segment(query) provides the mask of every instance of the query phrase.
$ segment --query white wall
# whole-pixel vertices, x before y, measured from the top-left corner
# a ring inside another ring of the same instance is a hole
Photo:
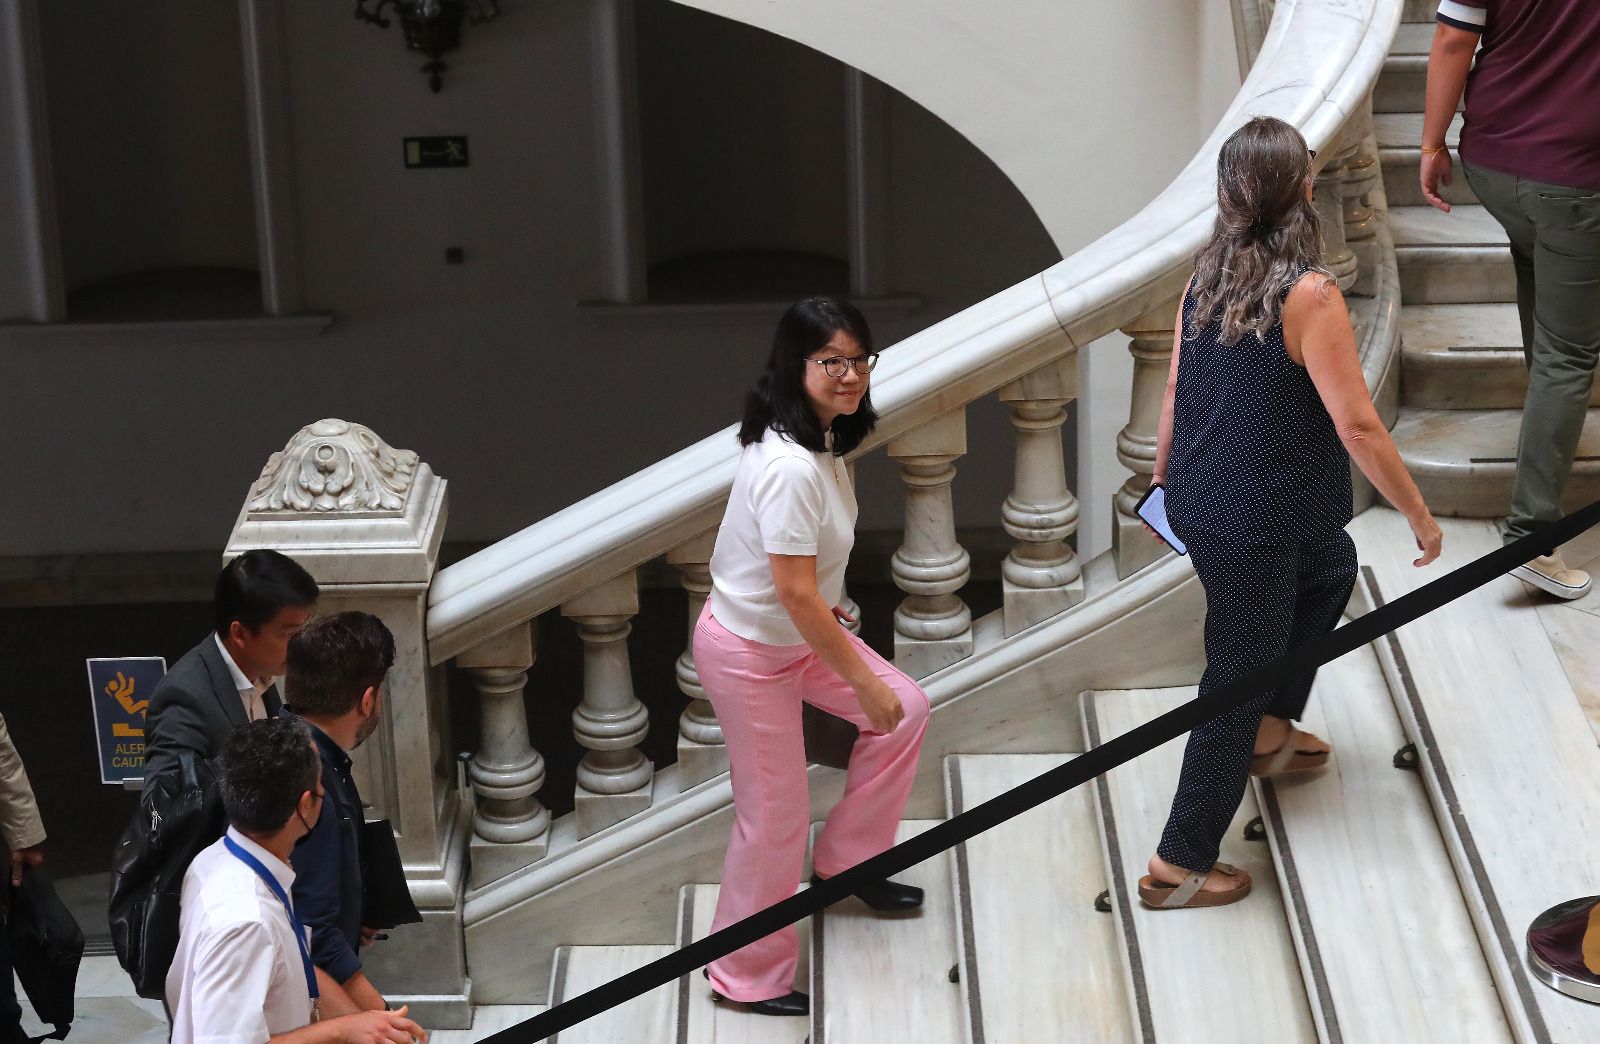
[[[332,414],[367,423],[395,445],[415,449],[452,483],[451,539],[494,540],[616,480],[734,419],[742,391],[760,363],[775,315],[579,308],[603,292],[591,9],[586,0],[517,1],[489,26],[468,27],[441,94],[432,96],[397,33],[354,23],[345,4],[287,3],[287,51],[299,227],[308,307],[336,315],[335,327],[315,340],[177,339],[152,345],[51,342],[0,335],[0,458],[10,503],[0,515],[0,555],[219,548],[263,460],[305,422]],[[970,4],[946,1],[767,3],[718,4],[763,16],[808,16],[838,32],[836,54],[910,93],[952,126],[899,99],[890,110],[891,286],[926,299],[912,315],[874,322],[887,344],[1036,271],[1132,214],[1181,167],[1215,119],[1198,111],[1200,73],[1236,75],[1229,34],[1212,35],[1219,52],[1200,61],[1198,4],[1166,2]],[[986,401],[970,410],[972,451],[955,483],[959,522],[993,526],[1008,483],[1010,442],[1003,408]],[[473,165],[465,170],[401,170],[401,136],[469,134]],[[863,469],[863,527],[896,526],[901,502],[892,470],[875,460]],[[0,318],[15,316],[20,258],[0,243]],[[1110,496],[1082,478],[1086,534]],[[1034,200],[1031,209],[1000,169],[960,141],[979,144]],[[0,112],[0,149],[9,152],[15,114]],[[465,265],[443,263],[448,246],[466,250]],[[1024,112],[1017,98],[1048,98],[1049,104]]]

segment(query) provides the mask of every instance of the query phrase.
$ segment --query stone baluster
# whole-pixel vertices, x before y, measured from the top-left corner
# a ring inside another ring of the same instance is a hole
[[[1068,487],[1060,432],[1066,418],[1065,405],[1077,396],[1077,357],[1070,354],[1002,388],[998,397],[1009,406],[1016,435],[1014,488],[1001,509],[1005,531],[1018,541],[1002,565],[1004,634],[1009,637],[1084,600],[1084,588],[1079,561],[1067,540],[1077,529],[1080,506]]]
[[[1119,579],[1161,558],[1168,550],[1165,545],[1145,532],[1134,508],[1148,488],[1155,463],[1158,427],[1170,365],[1178,298],[1164,302],[1121,329],[1131,337],[1129,349],[1135,361],[1129,423],[1117,434],[1117,458],[1133,473],[1114,496],[1113,554]]]
[[[1350,146],[1349,156],[1340,156],[1346,170],[1343,187],[1343,218],[1346,241],[1357,259],[1357,275],[1352,292],[1359,296],[1374,296],[1377,290],[1378,258],[1377,217],[1371,205],[1371,195],[1381,176],[1377,155],[1370,94],[1362,108],[1351,120],[1344,132]]]
[[[680,717],[677,762],[682,786],[686,789],[726,771],[729,763],[720,725],[701,685],[694,661],[693,644],[695,628],[712,586],[709,564],[717,533],[712,529],[670,551],[665,557],[682,575],[682,584],[688,596],[688,645],[676,662],[677,685],[690,701]]]
[[[950,487],[956,472],[953,461],[966,453],[965,411],[959,408],[889,442],[887,454],[899,462],[906,490],[905,541],[892,557],[891,572],[896,585],[908,595],[894,613],[896,665],[914,678],[922,678],[971,654],[973,648],[971,611],[957,594],[970,577],[970,555],[957,543]]]
[[[1358,262],[1346,239],[1344,227],[1345,206],[1344,191],[1347,171],[1343,163],[1353,155],[1353,150],[1347,149],[1330,158],[1315,178],[1313,202],[1319,217],[1322,231],[1322,262],[1332,274],[1342,292],[1350,294],[1358,275]]]
[[[543,858],[547,851],[550,814],[535,796],[545,780],[545,761],[530,741],[523,693],[535,658],[530,625],[524,623],[458,656],[457,665],[468,670],[480,695],[481,729],[479,748],[469,764],[468,773],[477,801],[471,850],[470,885],[477,888]]]
[[[632,570],[575,597],[560,607],[561,614],[575,621],[584,647],[583,700],[572,716],[576,738],[588,751],[578,766],[575,800],[577,835],[581,839],[649,808],[652,797],[654,768],[637,747],[648,731],[648,712],[634,694],[626,641],[639,608],[636,574]]]

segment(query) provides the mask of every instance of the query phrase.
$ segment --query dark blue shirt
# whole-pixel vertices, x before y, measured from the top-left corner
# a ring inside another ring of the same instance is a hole
[[[343,985],[363,968],[359,955],[363,892],[359,833],[364,817],[362,802],[351,773],[351,759],[329,736],[307,721],[322,762],[321,783],[326,795],[317,826],[295,847],[290,860],[296,875],[291,894],[296,913],[311,930],[313,963]],[[293,713],[286,708],[279,712],[287,716]]]
[[[1287,356],[1281,318],[1262,338],[1247,332],[1236,345],[1221,344],[1219,322],[1203,322],[1194,336],[1189,336],[1194,305],[1192,292],[1185,296],[1171,448],[1166,479],[1167,515],[1181,538],[1186,531],[1213,534],[1248,544],[1287,544],[1341,530],[1352,518],[1352,489],[1349,456],[1307,370]],[[1284,299],[1298,278],[1281,291]]]

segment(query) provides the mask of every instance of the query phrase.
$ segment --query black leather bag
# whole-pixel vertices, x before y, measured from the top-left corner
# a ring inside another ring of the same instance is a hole
[[[109,914],[112,939],[120,964],[129,975],[139,996],[149,999],[164,999],[165,981],[178,943],[181,891],[185,873],[196,855],[223,835],[226,822],[216,783],[207,763],[189,750],[179,753],[176,772],[145,783],[139,809],[122,834],[113,853]]]
[[[74,996],[77,975],[84,949],[84,934],[51,885],[48,875],[39,866],[25,870],[21,885],[12,887],[7,879],[3,884],[9,891],[9,917],[6,927],[16,976],[40,1021],[54,1026],[54,1032],[34,1040],[65,1039],[75,1015]]]

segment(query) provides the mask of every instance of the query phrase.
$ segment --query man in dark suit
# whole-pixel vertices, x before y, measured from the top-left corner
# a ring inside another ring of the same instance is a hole
[[[364,862],[361,846],[364,805],[352,774],[351,752],[373,734],[381,721],[383,684],[396,656],[392,632],[375,616],[362,612],[345,612],[315,619],[298,632],[288,646],[284,717],[300,716],[308,725],[321,759],[321,783],[325,796],[321,817],[293,852],[293,903],[301,921],[311,929],[311,954],[320,981],[325,976],[337,986],[324,984],[324,1010],[336,1014],[357,1010],[383,1010],[384,998],[365,974],[359,952],[377,933],[363,926]]]
[[[289,639],[304,625],[319,595],[318,585],[306,570],[287,556],[272,550],[250,550],[236,557],[219,573],[214,602],[214,631],[175,663],[152,695],[145,722],[146,742],[145,784],[176,770],[178,752],[189,749],[205,760],[219,754],[231,730],[245,722],[275,716],[281,701],[271,679],[284,673]]]

